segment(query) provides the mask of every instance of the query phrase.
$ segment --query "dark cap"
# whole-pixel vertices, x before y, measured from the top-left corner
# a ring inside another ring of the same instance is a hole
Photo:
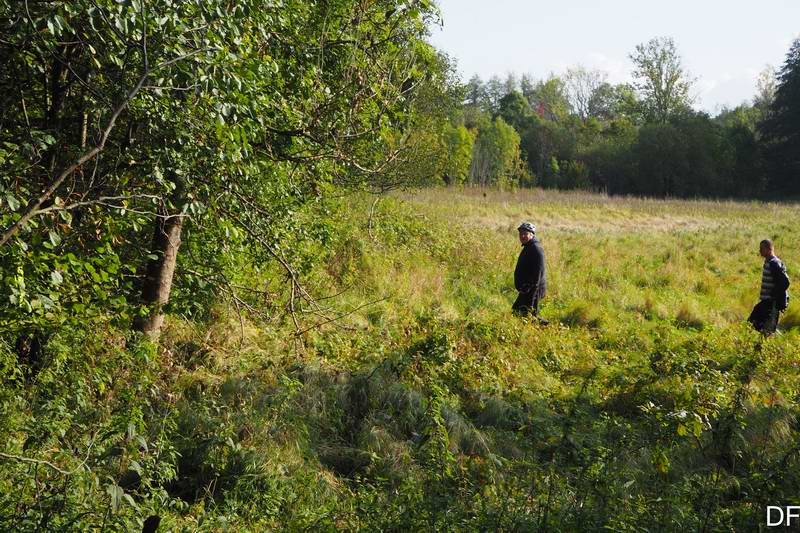
[[[523,231],[534,233],[536,232],[536,228],[535,225],[529,222],[524,222],[518,227],[518,231],[522,232]]]

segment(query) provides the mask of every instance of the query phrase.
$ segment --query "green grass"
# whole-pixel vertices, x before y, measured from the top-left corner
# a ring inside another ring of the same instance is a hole
[[[437,189],[390,195],[376,205],[371,234],[367,228],[371,198],[350,198],[331,203],[333,238],[319,247],[317,263],[305,280],[319,297],[344,291],[336,299],[320,301],[334,317],[375,301],[296,340],[290,321],[261,323],[221,304],[207,324],[171,317],[161,353],[127,365],[140,371],[85,392],[102,406],[64,407],[68,412],[91,413],[96,427],[126,427],[133,409],[141,411],[137,429],[151,445],[143,450],[122,430],[114,459],[94,457],[93,472],[71,482],[85,492],[50,510],[50,523],[131,528],[150,513],[160,514],[166,530],[431,530],[616,531],[758,530],[767,505],[798,504],[798,357],[800,350],[800,313],[796,301],[783,318],[783,334],[764,340],[743,323],[758,296],[762,260],[756,255],[760,239],[772,237],[791,274],[800,262],[800,207],[780,204],[638,200],[579,193]],[[523,220],[534,221],[547,256],[549,292],[541,312],[552,324],[545,328],[511,316],[512,274],[519,248],[515,228]],[[24,416],[56,421],[55,399],[20,398],[15,422],[6,424],[19,451],[32,431]],[[21,494],[30,516],[44,516],[51,503],[36,512],[37,493],[29,465],[3,463]],[[125,489],[132,499],[112,512],[104,484],[120,482],[134,460],[145,466],[141,486]],[[90,368],[121,357],[96,346]],[[78,388],[84,379],[55,368],[50,375]],[[126,399],[123,393],[142,381],[144,394]],[[80,461],[78,450],[59,457],[71,465]],[[44,444],[25,453],[50,457]],[[89,423],[72,441],[88,440]],[[60,476],[50,472],[53,494]],[[322,319],[308,313],[307,323]]]

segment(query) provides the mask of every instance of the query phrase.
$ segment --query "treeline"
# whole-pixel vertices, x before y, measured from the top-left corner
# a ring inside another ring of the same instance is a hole
[[[486,81],[474,76],[465,86],[463,105],[450,122],[446,136],[449,156],[443,172],[444,182],[601,190],[613,194],[629,194],[662,197],[760,197],[800,193],[800,168],[798,164],[800,129],[800,43],[794,42],[783,66],[777,73],[768,67],[758,78],[758,90],[752,101],[714,115],[692,109],[692,79],[685,69],[672,38],[657,38],[636,47],[630,57],[634,65],[633,84],[610,84],[605,73],[578,67],[568,69],[565,74],[541,80],[510,74],[504,81],[496,76]]]

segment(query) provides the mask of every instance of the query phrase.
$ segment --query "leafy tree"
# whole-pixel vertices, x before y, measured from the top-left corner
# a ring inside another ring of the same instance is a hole
[[[507,94],[520,91],[520,81],[517,76],[514,72],[509,72],[506,77],[503,83],[503,88],[504,94]]]
[[[638,100],[634,89],[626,84],[613,85],[608,83],[602,83],[595,89],[590,98],[588,104],[588,115],[596,118],[602,121],[610,121],[622,118],[627,118],[633,121],[637,121],[640,115],[641,105]]]
[[[724,192],[732,196],[745,197],[759,197],[765,193],[767,184],[763,156],[763,151],[755,130],[750,124],[743,122],[725,126],[725,140],[729,148],[728,153],[731,160],[729,164],[730,172],[730,178]]]
[[[537,182],[545,187],[556,186],[559,180],[558,171],[558,161],[569,161],[575,157],[577,145],[576,129],[572,124],[559,122],[545,119],[535,116],[526,130],[521,142],[521,146],[530,170],[536,177]],[[555,168],[550,162],[556,161]]]
[[[536,84],[534,79],[531,75],[526,73],[521,75],[519,86],[519,90],[523,95],[529,102],[531,101],[530,97],[535,89]]]
[[[614,194],[631,194],[635,189],[635,183],[638,174],[636,156],[634,148],[638,138],[638,131],[632,123],[623,119],[612,121],[604,134],[600,136],[589,146],[583,148],[580,156],[589,168],[589,179],[593,187]]]
[[[768,161],[773,178],[772,182],[775,189],[786,192],[800,192],[800,38],[792,43],[783,66],[778,73],[778,83],[774,99],[770,105],[767,118],[762,124],[761,129],[766,147]]]
[[[528,97],[530,104],[533,109],[539,116],[548,120],[565,120],[568,116],[571,109],[566,86],[564,81],[560,77],[552,75],[546,80],[542,80],[538,82]]]
[[[453,126],[448,124],[445,129],[446,159],[444,166],[444,173],[447,183],[464,183],[469,176],[469,172],[475,138],[475,135],[463,125]]]
[[[671,124],[648,124],[641,128],[635,149],[638,162],[638,177],[633,185],[636,193],[662,197],[723,196],[729,194],[724,181],[731,173],[731,160],[725,141],[723,130],[704,114],[697,114]]]
[[[468,106],[463,109],[463,122],[465,127],[477,135],[477,130],[490,127],[492,120],[491,114],[476,107]]]
[[[488,105],[489,106],[487,110],[492,113],[496,112],[501,99],[506,93],[506,87],[503,81],[496,75],[494,75],[486,82],[485,87]]]
[[[754,133],[757,132],[758,125],[763,118],[763,112],[755,105],[742,104],[732,109],[727,108],[723,108],[717,115],[714,120],[722,126],[728,128],[739,127],[743,127]]]
[[[691,104],[690,92],[693,81],[685,70],[673,39],[668,37],[653,38],[646,43],[637,45],[634,53],[629,56],[634,65],[635,87],[639,92],[644,108],[645,115],[648,121],[665,124],[672,118],[687,110]]]
[[[116,2],[88,1],[31,3],[26,11],[9,2],[0,3],[0,46],[6,62],[0,78],[3,118],[2,191],[0,269],[3,282],[0,328],[13,345],[15,335],[59,326],[59,320],[80,319],[90,313],[112,312],[124,322],[133,319],[131,304],[141,304],[145,312],[136,320],[139,329],[156,339],[176,278],[179,284],[200,281],[231,294],[223,251],[238,245],[262,263],[274,262],[283,266],[291,286],[291,298],[311,299],[299,284],[290,241],[296,208],[337,185],[360,186],[374,181],[389,165],[414,152],[406,150],[407,135],[397,133],[414,129],[416,95],[426,83],[442,83],[434,55],[422,41],[435,8],[423,0],[396,6],[382,1],[357,2],[345,0],[316,4],[290,0],[279,5],[265,0]],[[180,248],[200,252],[182,261]]]
[[[474,145],[470,171],[470,183],[482,185],[495,185],[504,186],[512,183],[520,177],[521,168],[520,149],[519,150],[520,140],[519,136],[512,126],[508,125],[501,117],[497,117],[489,127],[479,130]]]
[[[770,65],[766,65],[764,69],[759,74],[756,81],[757,92],[753,100],[753,106],[765,113],[774,101],[775,95],[777,88],[777,81],[774,67]]]
[[[484,110],[488,110],[490,107],[485,85],[478,75],[474,75],[467,83],[465,86],[465,104],[469,106]]]
[[[498,114],[507,124],[511,125],[516,129],[518,133],[523,132],[527,126],[532,116],[532,111],[528,102],[520,92],[516,91],[512,91],[505,95],[500,101],[498,110]]]

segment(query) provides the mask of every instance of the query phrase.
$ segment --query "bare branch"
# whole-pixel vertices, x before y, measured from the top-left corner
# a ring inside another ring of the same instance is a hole
[[[385,297],[369,302],[363,304],[347,312],[341,314],[335,317],[316,324],[312,326],[301,331],[295,332],[297,337],[301,336],[309,331],[315,329],[332,322],[337,321],[348,316],[353,314],[361,309],[381,302],[387,300],[391,296],[385,296]]]
[[[13,454],[9,454],[0,452],[0,457],[21,462],[39,465],[44,465],[49,467],[61,474],[66,476],[73,475],[85,466],[88,461],[94,443],[94,439],[88,444],[86,456],[82,462],[78,466],[71,470],[64,470],[51,462],[44,460],[35,459]]]

